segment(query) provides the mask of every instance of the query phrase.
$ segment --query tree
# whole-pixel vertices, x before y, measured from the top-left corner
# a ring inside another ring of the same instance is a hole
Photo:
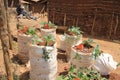
[[[4,3],[4,0],[0,0],[0,37],[2,45],[3,53],[4,60],[5,66],[7,77],[8,80],[13,80],[12,71],[11,70],[10,59],[9,52],[10,54],[9,49],[9,38],[8,34],[7,21],[6,11]]]

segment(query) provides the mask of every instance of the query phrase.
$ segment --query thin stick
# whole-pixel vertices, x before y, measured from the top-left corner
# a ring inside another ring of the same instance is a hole
[[[76,25],[77,27],[78,25],[79,18],[77,16]]]
[[[66,20],[67,16],[65,12],[64,17],[64,24],[62,25],[66,26]]]
[[[93,22],[91,32],[92,37],[94,34],[93,30],[94,30],[95,23],[97,15],[96,16],[97,12],[97,8],[96,10]]]
[[[12,39],[11,34],[9,22],[10,22],[9,19],[10,21],[9,17],[8,4],[8,0],[3,1],[5,2],[6,13],[7,21],[7,26],[8,32],[9,42],[9,46],[12,51],[13,48]]]
[[[112,31],[113,20],[114,16],[114,12],[113,12],[111,20],[111,25],[110,26],[108,38],[110,39]]]
[[[53,18],[52,22],[54,23],[55,15],[54,11],[53,13]]]
[[[114,30],[114,35],[116,35],[116,31],[118,27],[119,19],[118,18],[118,14],[116,17],[116,24]]]

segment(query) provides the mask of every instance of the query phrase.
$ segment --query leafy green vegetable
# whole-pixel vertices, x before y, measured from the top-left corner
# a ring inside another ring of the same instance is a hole
[[[85,67],[81,67],[79,70],[74,66],[72,65],[69,70],[67,75],[63,75],[59,76],[57,80],[73,80],[75,78],[80,78],[80,80],[108,80],[108,79],[101,77],[100,73],[94,70],[91,70]]]
[[[80,28],[73,26],[67,30],[70,32],[72,32],[77,35],[79,35],[83,32],[80,30]]]
[[[29,28],[28,29],[26,33],[28,35],[35,35],[36,33],[35,28],[31,28],[33,27]]]
[[[44,36],[45,41],[46,40],[48,46],[49,42],[54,42],[54,40],[52,36],[53,35],[47,34],[49,35]]]
[[[92,43],[95,43],[92,39],[88,38],[88,39],[83,41],[84,46],[91,46]]]

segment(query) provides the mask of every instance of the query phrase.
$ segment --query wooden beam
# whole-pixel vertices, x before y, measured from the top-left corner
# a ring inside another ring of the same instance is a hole
[[[116,17],[116,24],[114,30],[114,35],[116,35],[116,32],[118,27],[119,21],[118,14]]]
[[[6,14],[7,19],[6,17],[7,21],[7,26],[9,39],[9,47],[12,51],[13,47],[12,40],[10,28],[9,21],[10,20],[9,17],[8,4],[8,0],[4,0],[5,4]]]
[[[97,15],[97,9],[96,9],[93,22],[91,30],[91,35],[94,36],[94,31],[95,23]]]
[[[63,25],[66,26],[66,22],[67,16],[65,12],[64,17],[64,21]]]
[[[111,18],[112,16],[111,20],[111,24],[109,30],[108,38],[110,39],[112,34],[112,29],[113,25],[114,13],[114,11],[112,15]]]
[[[9,49],[9,40],[7,26],[7,21],[6,17],[7,19],[6,14],[6,10],[4,4],[4,0],[0,0],[0,37],[2,45],[3,53],[4,60],[7,77],[7,80],[13,80],[13,77],[11,69],[10,59],[9,52],[10,54]]]

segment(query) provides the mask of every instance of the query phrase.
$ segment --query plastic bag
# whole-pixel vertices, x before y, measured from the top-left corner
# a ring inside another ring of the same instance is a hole
[[[102,53],[96,60],[94,66],[95,69],[101,73],[101,75],[108,75],[109,74],[111,70],[113,70],[117,68],[117,65],[118,63],[114,61],[112,56],[110,54],[106,53]]]

